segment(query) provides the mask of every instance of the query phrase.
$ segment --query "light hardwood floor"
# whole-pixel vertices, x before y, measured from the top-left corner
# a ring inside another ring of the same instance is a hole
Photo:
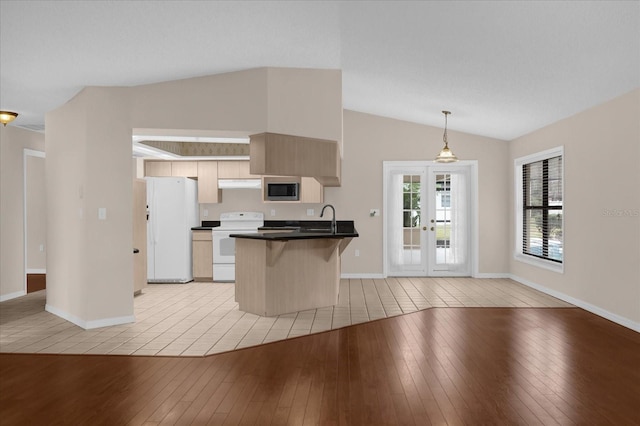
[[[572,307],[569,304],[507,279],[440,278],[389,278],[385,279],[357,279],[341,280],[339,305],[272,317],[263,317],[239,311],[234,298],[234,287],[232,283],[151,284],[134,300],[136,323],[91,330],[84,330],[56,316],[44,311],[45,291],[33,293],[17,299],[0,303],[0,352],[28,353],[100,354],[175,356],[202,356],[340,328],[351,325],[395,316],[433,307]]]

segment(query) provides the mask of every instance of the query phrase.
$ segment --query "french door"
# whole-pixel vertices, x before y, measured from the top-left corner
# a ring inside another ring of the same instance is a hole
[[[437,165],[433,163],[399,162],[384,162],[385,186],[385,236],[386,270],[388,275],[397,276],[467,276],[471,274],[471,225],[471,204],[470,165]]]

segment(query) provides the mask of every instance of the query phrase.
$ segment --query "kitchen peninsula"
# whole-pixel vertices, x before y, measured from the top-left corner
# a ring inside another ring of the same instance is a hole
[[[229,235],[236,238],[236,260],[235,293],[240,310],[263,316],[271,316],[335,305],[338,301],[341,255],[352,239],[358,236],[352,221],[338,221],[335,233],[329,227],[305,228],[271,229],[267,232]]]

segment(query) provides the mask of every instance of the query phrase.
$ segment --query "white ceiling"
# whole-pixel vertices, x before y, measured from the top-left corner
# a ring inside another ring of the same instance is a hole
[[[88,85],[123,86],[143,84],[264,66],[342,69],[344,108],[443,127],[442,109],[451,109],[450,129],[510,140],[615,97],[640,86],[640,1],[532,1],[294,2],[241,1],[231,2],[183,1],[0,1],[0,109],[19,112],[16,126],[44,125],[44,114],[66,102],[83,87]]]

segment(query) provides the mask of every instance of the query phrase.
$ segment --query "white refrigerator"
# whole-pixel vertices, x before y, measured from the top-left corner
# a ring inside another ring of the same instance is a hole
[[[149,283],[185,283],[193,280],[192,271],[192,257],[191,228],[199,225],[199,212],[197,200],[197,181],[183,177],[147,177],[147,200],[148,210],[147,233],[147,254],[148,258],[147,279]]]

